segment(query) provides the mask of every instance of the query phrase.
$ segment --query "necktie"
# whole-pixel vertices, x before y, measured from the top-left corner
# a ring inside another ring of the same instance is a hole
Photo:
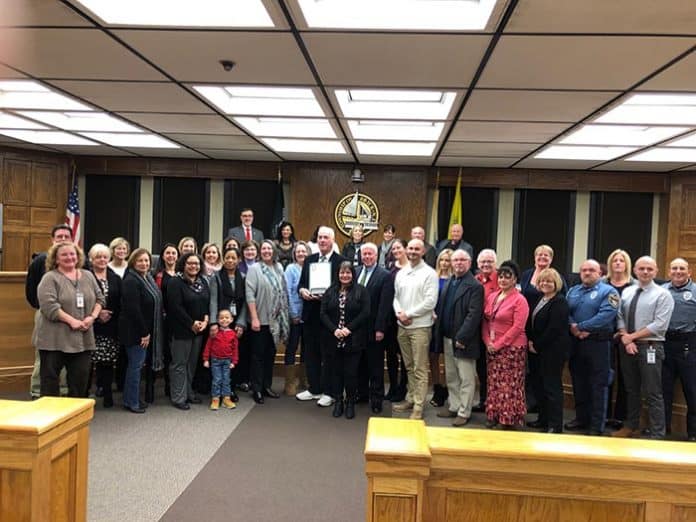
[[[251,231],[249,227],[245,227],[245,237],[247,241],[250,241],[252,239],[251,235]]]
[[[628,314],[627,319],[627,332],[631,333],[635,332],[635,315],[638,302],[640,296],[644,289],[638,288],[629,306]]]
[[[319,262],[323,262],[322,263],[327,261],[327,260],[326,256],[322,255],[321,257],[320,255]]]
[[[359,283],[361,286],[365,286],[366,281],[368,273],[368,269],[367,268],[363,268],[363,269],[360,276]]]

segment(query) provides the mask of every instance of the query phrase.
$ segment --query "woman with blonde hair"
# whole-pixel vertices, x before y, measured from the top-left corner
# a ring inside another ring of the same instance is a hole
[[[111,255],[111,260],[108,265],[119,277],[123,278],[127,267],[127,261],[131,250],[129,242],[124,237],[115,237],[109,244],[109,248]]]
[[[211,276],[222,268],[222,256],[219,247],[216,243],[205,243],[201,250],[201,256],[204,260],[203,275],[210,281]]]
[[[617,333],[612,344],[612,354],[611,358],[613,378],[610,385],[606,424],[610,427],[617,429],[621,428],[626,415],[626,392],[624,386],[619,354],[623,347],[619,337]],[[625,250],[616,249],[607,257],[607,274],[605,281],[616,289],[621,296],[626,287],[636,283],[632,275],[632,264],[630,255]],[[614,388],[616,388],[616,397],[615,402],[610,399],[614,396]]]
[[[188,253],[193,253],[198,254],[198,249],[196,240],[192,237],[188,236],[183,236],[180,240],[177,247],[180,255],[181,256]]]
[[[430,344],[429,355],[430,370],[433,387],[433,396],[429,403],[436,407],[442,407],[445,403],[448,397],[448,391],[444,376],[440,371],[440,363],[443,350],[442,344],[438,342],[435,335],[432,335]],[[439,282],[439,292],[441,292],[445,284],[452,274],[451,256],[454,250],[446,248],[437,256],[436,267],[436,272]]]

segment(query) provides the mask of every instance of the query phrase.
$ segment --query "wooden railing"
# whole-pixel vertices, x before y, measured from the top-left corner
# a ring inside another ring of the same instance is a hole
[[[426,427],[422,421],[372,417],[369,422],[365,453],[368,483],[367,522],[485,522],[518,521],[569,522],[578,521],[637,522],[671,522],[696,520],[696,447],[685,442],[613,439],[609,438],[487,430]]]

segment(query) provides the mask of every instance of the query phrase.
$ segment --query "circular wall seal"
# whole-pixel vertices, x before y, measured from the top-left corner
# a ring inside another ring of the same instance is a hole
[[[334,215],[335,223],[338,229],[346,236],[350,236],[352,228],[358,225],[362,225],[364,232],[364,236],[368,236],[373,231],[379,229],[379,210],[377,205],[374,200],[365,194],[357,192],[345,195],[338,202],[335,208]]]

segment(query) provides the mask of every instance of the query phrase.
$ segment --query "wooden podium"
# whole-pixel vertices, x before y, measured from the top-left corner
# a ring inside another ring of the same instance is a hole
[[[488,430],[426,427],[422,421],[372,417],[369,422],[365,452],[368,483],[367,518],[368,522],[588,522],[684,522],[696,520],[696,445],[690,443]]]
[[[78,399],[45,397],[32,402],[0,400],[0,521],[26,522],[81,522],[86,520],[86,510],[89,439],[89,423],[93,416],[94,401],[90,399]]]

